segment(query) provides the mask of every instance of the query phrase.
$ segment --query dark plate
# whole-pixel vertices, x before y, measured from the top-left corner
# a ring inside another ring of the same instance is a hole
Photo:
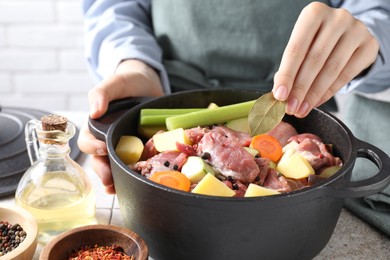
[[[0,196],[5,196],[14,193],[21,178],[26,170],[31,166],[28,155],[25,140],[24,128],[27,122],[33,119],[40,119],[43,115],[52,114],[51,112],[28,108],[16,107],[0,107],[1,111],[0,112]],[[79,134],[79,129],[76,128],[76,134],[70,141],[71,154],[70,155],[72,159],[76,160],[81,153],[77,145],[77,138]]]

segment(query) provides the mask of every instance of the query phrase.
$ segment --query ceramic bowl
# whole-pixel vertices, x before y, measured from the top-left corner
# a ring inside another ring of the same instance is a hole
[[[17,206],[0,205],[0,221],[7,222],[11,224],[19,224],[27,234],[25,239],[13,250],[0,257],[0,260],[6,260],[10,259],[17,260],[31,260],[34,254],[37,247],[38,228],[37,223],[34,217],[27,211]]]
[[[75,252],[86,246],[106,246],[117,245],[123,248],[125,253],[130,256],[134,256],[136,260],[144,260],[148,259],[148,247],[142,238],[137,234],[128,229],[121,227],[109,225],[90,225],[72,229],[59,235],[52,240],[43,248],[39,260],[50,260],[67,259],[73,251]]]

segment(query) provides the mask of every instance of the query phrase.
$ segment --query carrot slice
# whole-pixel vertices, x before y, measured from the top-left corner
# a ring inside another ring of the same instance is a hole
[[[282,154],[282,147],[280,143],[277,139],[272,136],[266,134],[262,134],[253,137],[250,146],[251,147],[259,151],[261,157],[268,158],[272,161],[276,162],[281,158]]]
[[[185,191],[189,191],[191,183],[189,179],[185,175],[180,172],[176,171],[156,171],[158,172],[154,172],[150,177],[150,181],[151,180],[155,182],[172,188]]]

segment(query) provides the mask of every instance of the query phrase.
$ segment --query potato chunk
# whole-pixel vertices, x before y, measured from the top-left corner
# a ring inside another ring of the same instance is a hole
[[[187,136],[186,136],[185,132],[183,128],[178,128],[176,129],[160,133],[158,133],[153,136],[153,140],[155,147],[158,152],[171,151],[176,151],[177,149],[176,143],[181,143],[190,145],[191,143]]]
[[[322,171],[319,175],[319,177],[325,178],[329,178],[331,177],[341,169],[341,166],[331,166],[327,168]]]
[[[221,196],[226,197],[231,197],[235,195],[235,192],[217,178],[212,174],[211,173],[207,173],[206,175],[197,185],[192,191],[192,193],[194,193],[206,195]]]
[[[278,191],[262,187],[258,185],[250,183],[248,187],[244,196],[245,197],[249,197],[266,196],[280,194]]]
[[[289,149],[284,153],[279,162],[277,165],[276,170],[285,176],[285,177],[295,179],[299,179],[308,177],[310,175],[315,174],[315,171],[307,160],[293,149]]]
[[[144,148],[144,146],[142,142],[138,137],[134,136],[121,136],[117,145],[115,151],[119,158],[126,164],[132,164],[137,162],[141,156]]]

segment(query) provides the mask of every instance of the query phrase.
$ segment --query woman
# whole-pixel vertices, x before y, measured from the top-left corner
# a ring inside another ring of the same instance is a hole
[[[316,2],[299,0],[283,1],[250,0],[238,1],[233,0],[197,1],[166,0],[162,1],[110,0],[84,0],[84,9],[86,28],[86,51],[90,70],[100,83],[89,92],[90,118],[98,118],[104,114],[110,101],[129,96],[158,96],[187,89],[228,87],[243,88],[254,88],[273,92],[276,99],[287,101],[286,113],[300,117],[306,116],[313,108],[325,103],[340,90],[344,92],[378,93],[389,88],[390,76],[390,1],[382,0],[339,0]],[[93,156],[93,165],[108,193],[115,193],[105,143],[94,138],[85,126],[80,133],[79,144],[81,150]],[[389,98],[378,104],[384,115],[369,108],[378,105],[377,101],[361,102],[362,96],[356,96],[357,101],[352,102],[348,112],[361,111],[370,114],[365,118],[359,113],[360,121],[371,119],[378,115],[384,128],[390,129]],[[381,148],[390,153],[389,138],[377,139],[371,134],[370,143],[381,144]],[[354,125],[356,115],[350,114],[345,118],[355,134],[361,134],[361,127]]]

